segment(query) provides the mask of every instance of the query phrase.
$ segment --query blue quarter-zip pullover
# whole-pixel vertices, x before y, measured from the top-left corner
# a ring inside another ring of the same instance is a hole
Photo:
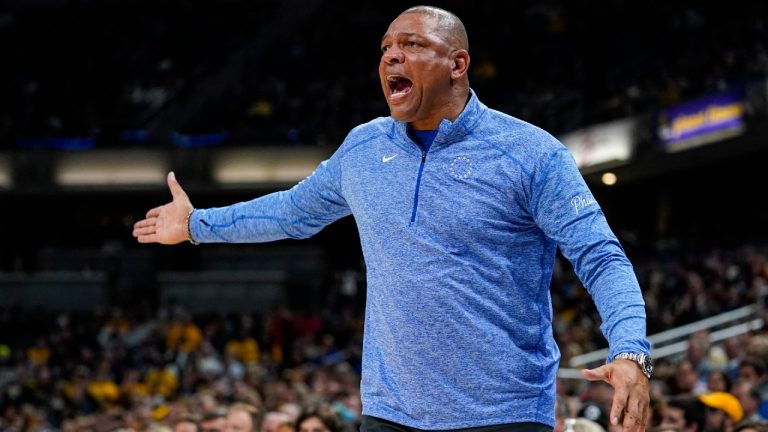
[[[648,352],[644,303],[633,268],[566,148],[558,140],[538,127],[486,107],[473,94],[456,122],[443,120],[427,153],[409,138],[406,124],[388,117],[375,119],[352,130],[338,150],[308,177],[290,189],[227,207],[193,211],[190,227],[193,238],[201,242],[263,242],[280,239],[310,237],[335,220],[351,214],[356,220],[367,268],[367,294],[361,390],[364,414],[422,429],[450,429],[518,422],[537,422],[554,425],[555,381],[560,355],[552,334],[552,309],[549,291],[557,247],[568,258],[595,302],[603,321],[601,328],[610,345],[609,359],[619,352]]]

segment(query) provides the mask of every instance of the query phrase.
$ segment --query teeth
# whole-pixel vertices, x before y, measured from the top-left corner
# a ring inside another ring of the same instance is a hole
[[[411,88],[410,86],[400,86],[401,81],[406,81],[410,82],[410,80],[402,76],[398,75],[387,75],[386,78],[390,92],[391,97],[398,97],[404,96],[410,92]]]

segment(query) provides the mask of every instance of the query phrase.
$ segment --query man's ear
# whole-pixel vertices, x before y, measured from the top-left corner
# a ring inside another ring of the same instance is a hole
[[[467,74],[470,62],[470,57],[468,51],[463,49],[459,49],[452,54],[453,59],[452,68],[452,73],[451,75],[452,79],[457,79]]]

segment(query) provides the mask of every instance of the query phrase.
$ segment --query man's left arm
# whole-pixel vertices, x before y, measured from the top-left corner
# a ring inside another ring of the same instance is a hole
[[[622,424],[627,431],[644,430],[647,419],[649,396],[648,380],[637,363],[630,360],[614,359],[617,354],[626,353],[649,355],[649,344],[646,338],[646,318],[644,301],[634,270],[618,240],[610,228],[603,213],[580,173],[572,156],[564,146],[547,158],[537,169],[532,180],[529,209],[539,227],[557,244],[563,254],[572,264],[576,273],[592,297],[602,318],[601,329],[609,343],[608,363],[596,369],[583,371],[585,378],[592,380],[603,380],[614,386],[614,400],[610,415],[612,424]]]

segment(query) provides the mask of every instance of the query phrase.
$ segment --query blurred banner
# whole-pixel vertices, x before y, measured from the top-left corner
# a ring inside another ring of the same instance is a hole
[[[633,156],[638,136],[637,130],[639,122],[638,118],[627,118],[611,122],[600,124],[581,129],[559,137],[560,141],[566,146],[573,155],[580,169],[601,165],[605,165],[611,162],[626,162]]]
[[[161,150],[139,149],[108,149],[60,154],[53,163],[53,179],[56,185],[60,186],[93,187],[109,185],[164,185],[166,176],[170,166],[169,155]]]
[[[710,95],[665,109],[660,113],[658,133],[665,150],[669,152],[674,152],[718,141],[744,133],[744,97],[741,91],[730,91],[722,93]]]
[[[47,137],[45,138],[19,138],[16,142],[16,147],[20,149],[57,149],[73,151],[90,150],[94,148],[94,139],[91,137]]]
[[[214,181],[221,185],[275,184],[292,185],[310,175],[322,161],[330,157],[334,149],[322,147],[308,147],[304,148],[277,146],[265,146],[260,148],[227,148],[216,151],[210,158],[211,174]]]
[[[220,145],[225,142],[230,138],[230,133],[225,131],[216,133],[193,135],[187,135],[174,132],[170,134],[170,140],[175,145],[184,148],[191,148],[215,146]]]

